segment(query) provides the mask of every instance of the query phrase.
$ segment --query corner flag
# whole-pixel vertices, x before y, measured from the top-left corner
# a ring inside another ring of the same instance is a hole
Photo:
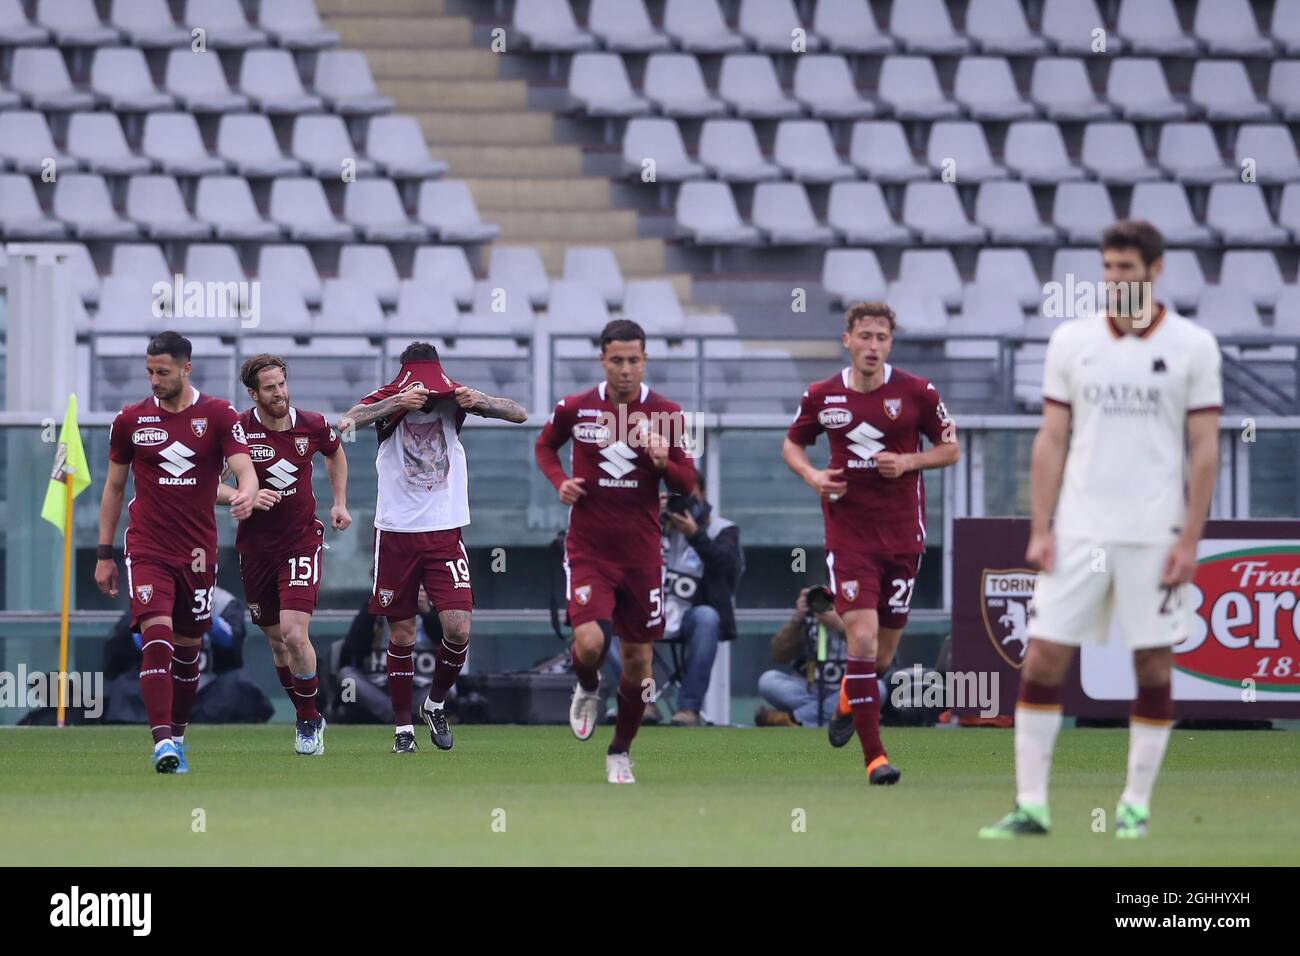
[[[85,456],[77,421],[77,401],[75,393],[69,396],[68,407],[59,437],[59,442],[50,482],[40,516],[48,521],[62,532],[66,532],[67,517],[71,506],[71,500],[91,484],[91,477]],[[65,483],[71,479],[71,493],[69,496]]]

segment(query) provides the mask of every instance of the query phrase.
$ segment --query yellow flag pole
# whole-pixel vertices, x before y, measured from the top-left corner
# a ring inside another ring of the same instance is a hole
[[[65,727],[69,626],[69,613],[71,578],[71,562],[73,531],[74,486],[71,467],[66,467],[64,476],[65,490],[65,516],[63,562],[63,579],[60,636],[60,661],[59,665],[57,723],[58,727]]]

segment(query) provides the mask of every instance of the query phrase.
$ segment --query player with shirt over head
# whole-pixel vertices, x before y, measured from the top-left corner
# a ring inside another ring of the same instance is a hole
[[[538,466],[555,487],[563,504],[571,506],[565,544],[566,594],[574,639],[571,652],[577,682],[570,710],[570,726],[577,739],[586,740],[595,732],[599,703],[599,672],[615,632],[620,636],[622,675],[618,691],[615,732],[605,758],[608,783],[635,783],[629,751],[645,710],[643,683],[652,678],[653,645],[664,629],[663,562],[659,496],[661,478],[677,494],[691,494],[695,485],[695,468],[683,449],[686,423],[681,408],[642,383],[646,366],[645,333],[637,323],[622,318],[608,322],[600,337],[600,360],[606,379],[590,390],[560,399],[534,446]],[[570,478],[561,463],[558,450],[572,439]]]
[[[307,631],[319,598],[323,526],[316,516],[316,502],[312,487],[313,459],[317,452],[323,455],[333,494],[331,525],[338,532],[352,524],[346,503],[347,460],[336,431],[321,414],[293,407],[290,403],[285,362],[275,355],[259,354],[244,362],[240,377],[255,405],[239,415],[260,485],[253,513],[238,524],[235,543],[250,616],[267,634],[279,679],[295,706],[295,752],[301,755],[324,755],[326,724],[317,707],[318,680],[316,656]],[[224,483],[218,487],[217,504],[228,504],[235,490]]]
[[[1132,654],[1137,690],[1131,713],[1127,781],[1116,811],[1116,837],[1127,839],[1147,836],[1150,799],[1173,724],[1172,678],[1173,648],[1189,634],[1193,617],[1190,588],[1218,465],[1218,424],[1222,404],[1221,355],[1213,333],[1156,302],[1149,291],[1163,271],[1164,237],[1148,221],[1124,219],[1104,231],[1101,246],[1107,303],[1106,314],[1069,319],[1051,333],[1045,359],[1042,422],[1032,449],[1031,531],[1026,560],[1040,569],[1029,613],[1029,633],[1015,715],[1016,809],[980,832],[982,839],[1046,834],[1050,827],[1047,794],[1050,765],[1061,718],[1062,685],[1078,646],[1108,642],[1112,619]]]
[[[950,466],[960,457],[956,428],[934,384],[888,364],[896,323],[895,312],[883,302],[864,302],[849,307],[842,341],[850,356],[850,366],[807,389],[781,450],[784,462],[818,494],[823,507],[827,571],[835,609],[846,625],[847,659],[839,709],[829,728],[832,744],[842,746],[857,730],[870,785],[896,784],[902,774],[888,760],[879,732],[880,695],[877,674],[890,664],[905,626],[926,537],[924,484],[921,470]],[[813,467],[806,450],[824,432],[829,440],[830,458],[827,470]],[[923,436],[934,446],[922,451]]]
[[[378,437],[376,463],[378,490],[375,517],[375,563],[370,612],[389,619],[388,688],[395,721],[394,754],[411,754],[418,750],[410,721],[414,675],[413,658],[419,590],[422,583],[438,614],[443,633],[428,694],[419,709],[437,749],[450,750],[454,744],[444,710],[445,699],[464,665],[468,648],[473,600],[468,562],[461,529],[470,523],[467,464],[459,434],[467,414],[519,423],[527,420],[527,410],[512,400],[494,397],[453,382],[442,368],[435,345],[414,341],[402,352],[400,372],[393,381],[364,397],[338,423],[341,434],[374,423]]]
[[[188,773],[184,737],[198,689],[202,638],[210,623],[217,568],[217,534],[214,501],[225,459],[239,484],[230,499],[231,513],[237,520],[249,517],[259,487],[237,411],[227,400],[201,394],[190,382],[192,343],[173,331],[163,331],[149,342],[145,360],[153,396],[122,409],[113,421],[109,438],[109,468],[101,502],[95,582],[103,594],[118,597],[118,572],[112,544],[122,508],[128,469],[135,483],[124,540],[125,566],[132,621],[142,636],[141,691],[154,743],[152,763],[158,773]]]

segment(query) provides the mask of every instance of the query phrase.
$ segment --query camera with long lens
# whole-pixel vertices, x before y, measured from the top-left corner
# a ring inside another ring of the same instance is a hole
[[[806,602],[811,612],[816,616],[832,609],[833,605],[833,597],[827,588],[823,586],[816,586],[809,589],[806,598]]]

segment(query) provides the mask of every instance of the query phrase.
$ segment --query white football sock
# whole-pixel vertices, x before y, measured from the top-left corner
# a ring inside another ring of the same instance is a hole
[[[1155,722],[1133,719],[1130,724],[1130,736],[1126,787],[1120,799],[1124,803],[1148,807],[1172,727],[1172,722]]]
[[[426,701],[427,709],[432,710],[438,710],[443,708],[445,701],[434,701],[431,696],[426,696]]]
[[[404,732],[414,734],[414,726],[411,724],[396,726],[395,729],[395,734],[399,734]]]
[[[1015,713],[1015,754],[1017,789],[1017,804],[1025,805],[1047,806],[1048,781],[1055,741],[1062,721],[1061,708],[1046,709],[1017,706]]]

